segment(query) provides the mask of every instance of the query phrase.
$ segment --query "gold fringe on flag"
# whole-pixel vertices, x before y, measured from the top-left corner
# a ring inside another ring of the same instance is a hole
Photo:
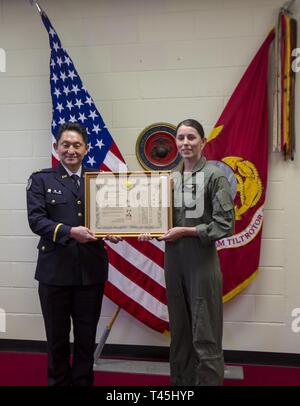
[[[297,46],[297,21],[291,15],[288,9],[282,8],[279,13],[276,29],[275,58],[274,98],[273,111],[273,151],[277,151],[282,152],[285,160],[293,160],[295,149],[295,73],[292,69],[292,52]]]

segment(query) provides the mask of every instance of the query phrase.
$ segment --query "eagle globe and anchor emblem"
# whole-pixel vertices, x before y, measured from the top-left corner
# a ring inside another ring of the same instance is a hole
[[[221,169],[225,174],[230,184],[231,188],[232,197],[235,202],[235,216],[236,220],[241,220],[244,214],[251,208],[255,207],[259,201],[262,194],[262,183],[258,171],[253,163],[240,157],[231,156],[223,158],[221,161],[209,161]]]
[[[159,122],[146,127],[139,135],[136,144],[136,155],[141,166],[148,171],[160,171],[164,170],[168,171],[173,169],[178,165],[181,160],[181,158],[177,150],[175,139],[176,133],[176,128],[174,125],[164,122]]]
[[[263,189],[261,179],[258,170],[252,162],[241,157],[233,156],[228,156],[219,161],[209,161],[219,167],[225,174],[231,186],[232,197],[235,202],[235,216],[236,220],[241,220],[244,214],[251,208],[255,207],[261,198]],[[213,129],[208,137],[207,143],[216,138],[222,131],[224,127],[224,125],[213,128]]]
[[[216,242],[217,251],[228,248],[236,248],[247,244],[254,240],[258,235],[261,229],[263,221],[263,204],[259,204],[263,191],[263,187],[260,175],[256,167],[251,161],[239,156],[227,156],[218,161],[209,161],[222,169],[226,175],[231,187],[231,191],[235,206],[236,231],[233,236],[225,238]],[[214,128],[208,138],[208,142],[217,137],[225,126],[221,126]],[[239,221],[244,220],[239,227]],[[248,213],[251,208],[252,212]]]

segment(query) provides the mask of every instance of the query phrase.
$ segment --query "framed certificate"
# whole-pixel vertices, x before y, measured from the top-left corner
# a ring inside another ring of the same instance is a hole
[[[172,227],[172,192],[170,171],[163,171],[161,172],[130,172],[122,173],[100,172],[85,172],[85,225],[94,232],[97,237],[102,237],[108,234],[120,236],[137,236],[143,233],[148,233],[154,237],[163,235],[168,229]]]

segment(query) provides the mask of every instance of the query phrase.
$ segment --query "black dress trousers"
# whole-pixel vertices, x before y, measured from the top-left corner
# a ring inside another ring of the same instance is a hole
[[[39,294],[45,325],[47,339],[48,353],[48,382],[49,386],[67,386],[71,385],[78,386],[88,386],[92,385],[94,376],[93,371],[95,339],[98,321],[100,316],[102,299],[104,287],[104,283],[95,285],[83,286],[52,286],[39,283]],[[69,338],[71,327],[71,318],[73,322],[74,348],[72,366],[70,362],[70,347]]]

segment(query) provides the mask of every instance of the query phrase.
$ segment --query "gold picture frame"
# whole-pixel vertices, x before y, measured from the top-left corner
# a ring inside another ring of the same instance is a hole
[[[148,233],[154,237],[159,237],[169,230],[172,226],[172,183],[170,171],[144,172],[130,172],[119,173],[109,172],[85,172],[85,225],[99,237],[103,237],[107,235],[113,235],[123,237],[136,237],[143,233]]]

